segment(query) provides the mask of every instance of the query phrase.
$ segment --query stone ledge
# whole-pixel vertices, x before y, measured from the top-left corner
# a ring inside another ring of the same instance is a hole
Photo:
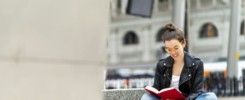
[[[140,89],[119,89],[103,90],[103,92],[104,100],[140,100],[140,99],[145,92],[143,88],[138,88]]]

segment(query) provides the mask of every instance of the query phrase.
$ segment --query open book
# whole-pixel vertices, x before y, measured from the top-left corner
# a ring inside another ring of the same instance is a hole
[[[163,99],[183,99],[187,98],[183,95],[182,94],[179,90],[173,87],[163,89],[159,91],[153,87],[149,86],[146,86],[144,89],[147,91],[160,97]]]

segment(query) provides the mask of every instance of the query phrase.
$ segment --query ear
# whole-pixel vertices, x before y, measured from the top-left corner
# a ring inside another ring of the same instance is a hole
[[[183,40],[181,43],[183,47],[184,49],[186,45],[186,40]]]

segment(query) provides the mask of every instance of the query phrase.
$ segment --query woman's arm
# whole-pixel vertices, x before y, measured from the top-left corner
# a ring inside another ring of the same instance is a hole
[[[162,89],[161,88],[160,75],[161,75],[160,68],[161,70],[160,66],[161,68],[160,63],[161,62],[160,60],[157,64],[155,72],[154,80],[153,87],[157,89],[158,90]]]
[[[195,73],[194,75],[194,79],[192,84],[191,91],[190,95],[187,97],[187,100],[194,100],[197,96],[198,98],[199,94],[203,92],[204,80],[204,71],[203,62],[201,60],[197,60],[195,61],[199,63],[195,63],[198,64],[194,67],[197,67],[194,73]]]

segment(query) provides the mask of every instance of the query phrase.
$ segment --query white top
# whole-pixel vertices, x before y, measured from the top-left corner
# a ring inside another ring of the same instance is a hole
[[[179,87],[179,82],[180,76],[178,76],[172,75],[172,79],[170,85],[170,87],[175,87],[177,90]]]

